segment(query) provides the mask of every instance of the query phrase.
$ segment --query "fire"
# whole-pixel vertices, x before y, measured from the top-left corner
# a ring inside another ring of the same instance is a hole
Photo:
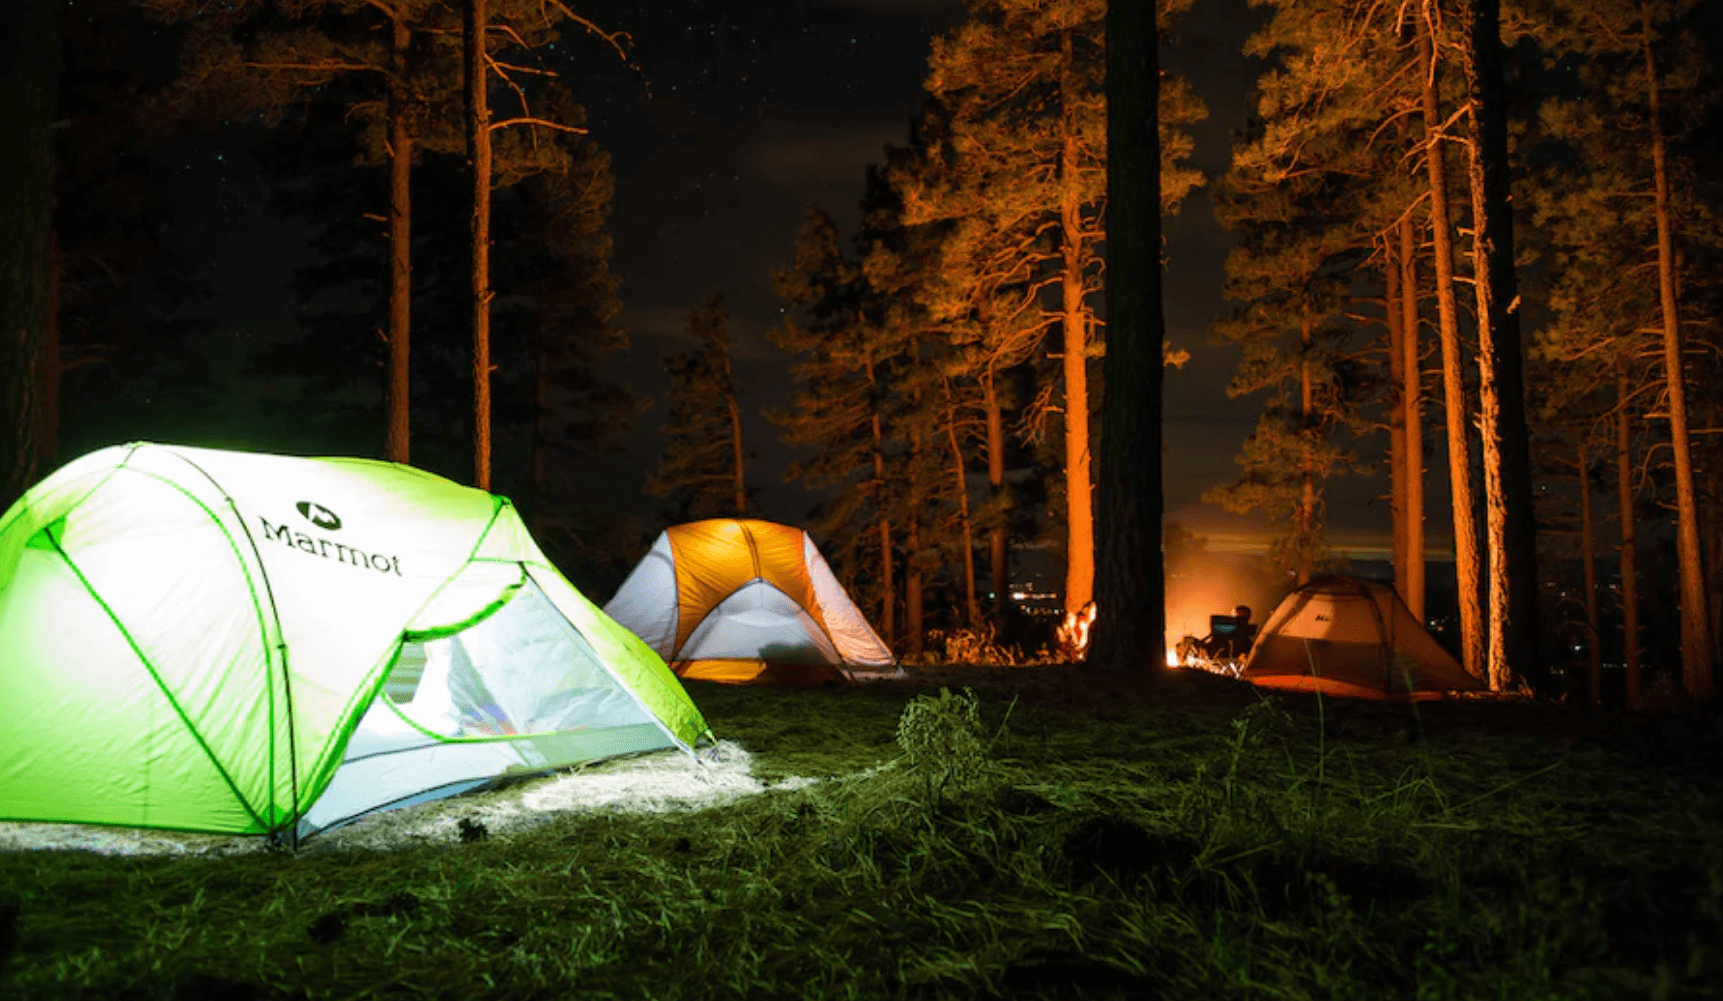
[[[1176,650],[1170,645],[1166,649],[1165,660],[1166,658],[1166,666],[1175,668],[1181,666]]]
[[[1062,624],[1055,628],[1057,641],[1069,660],[1076,661],[1083,659],[1088,644],[1093,624],[1097,614],[1096,602],[1090,601],[1079,611],[1066,613]]]

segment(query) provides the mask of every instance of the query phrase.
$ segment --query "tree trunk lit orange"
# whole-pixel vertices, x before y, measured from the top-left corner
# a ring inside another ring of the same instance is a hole
[[[1409,569],[1407,489],[1408,462],[1403,399],[1406,383],[1403,313],[1400,306],[1401,290],[1401,275],[1397,260],[1397,244],[1385,237],[1383,244],[1384,302],[1384,320],[1388,335],[1390,399],[1388,417],[1389,439],[1390,503],[1392,526],[1392,557],[1396,590],[1404,600]]]
[[[965,592],[965,625],[972,629],[978,627],[981,619],[976,590],[976,576],[973,539],[965,462],[956,431],[956,407],[948,378],[944,386],[947,412],[946,428],[953,461],[954,486],[959,506],[958,514],[962,540]]]
[[[1473,497],[1469,459],[1468,428],[1457,306],[1454,292],[1452,239],[1447,202],[1447,182],[1436,85],[1436,56],[1427,0],[1425,17],[1420,19],[1425,59],[1422,107],[1426,141],[1426,167],[1430,190],[1430,222],[1434,247],[1436,287],[1443,365],[1444,398],[1451,491],[1462,663],[1468,672],[1483,681],[1485,669],[1484,635],[1479,591],[1480,557],[1472,505]]]
[[[1650,8],[1642,3],[1643,31],[1642,45],[1645,64],[1654,175],[1663,353],[1677,497],[1677,549],[1680,583],[1681,641],[1684,685],[1689,695],[1699,702],[1709,702],[1712,692],[1712,653],[1697,524],[1698,516],[1694,484],[1682,357],[1682,339],[1678,311],[1672,229],[1669,208],[1670,194],[1665,145],[1660,119],[1659,85],[1651,45]]]
[[[984,403],[986,418],[988,470],[990,498],[998,505],[1003,503],[1005,467],[1003,417],[992,371],[988,369],[983,378]],[[1006,514],[1001,510],[996,513],[999,520],[990,530],[990,574],[994,599],[991,612],[996,629],[1004,629],[1010,589],[1008,566]]]
[[[1403,599],[1420,622],[1426,622],[1425,595],[1426,591],[1424,458],[1423,454],[1421,321],[1417,295],[1416,245],[1411,217],[1406,214],[1399,222],[1399,258],[1404,360],[1402,364],[1405,377],[1402,387],[1402,423],[1407,446],[1404,502],[1406,511],[1404,531],[1408,560]]]
[[[1061,292],[1063,350],[1065,453],[1065,475],[1067,491],[1067,562],[1063,606],[1068,613],[1080,611],[1094,598],[1094,545],[1089,442],[1089,409],[1086,372],[1088,339],[1088,323],[1082,289],[1083,246],[1079,157],[1071,33],[1067,31],[1064,38],[1063,115],[1062,197],[1060,210],[1063,257]]]

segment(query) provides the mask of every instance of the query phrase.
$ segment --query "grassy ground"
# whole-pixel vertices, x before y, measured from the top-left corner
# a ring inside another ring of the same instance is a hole
[[[1184,675],[1144,690],[1044,669],[962,673],[832,692],[689,686],[717,734],[746,748],[765,791],[699,811],[567,816],[504,836],[445,837],[399,850],[166,858],[41,851],[0,853],[0,997],[227,998],[1177,998],[1412,999],[1723,998],[1723,730],[1714,719],[1632,717],[1526,705],[1449,704],[1410,709],[1259,697],[1224,679]]]

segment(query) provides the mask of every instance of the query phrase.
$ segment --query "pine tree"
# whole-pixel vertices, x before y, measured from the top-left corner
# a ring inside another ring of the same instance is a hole
[[[1217,217],[1242,237],[1227,259],[1227,297],[1246,304],[1212,330],[1217,341],[1238,345],[1244,354],[1227,393],[1235,397],[1266,390],[1272,394],[1238,461],[1245,471],[1238,481],[1209,489],[1203,499],[1240,513],[1261,509],[1282,529],[1271,544],[1272,556],[1300,585],[1332,561],[1323,531],[1322,483],[1333,475],[1358,468],[1354,457],[1334,443],[1335,435],[1357,420],[1355,411],[1362,391],[1347,345],[1351,333],[1344,321],[1345,299],[1359,252],[1359,236],[1353,224],[1359,210],[1357,191],[1340,169],[1286,171],[1266,146],[1279,141],[1273,119],[1267,120],[1256,143],[1236,149],[1234,166],[1217,191]]]
[[[1492,690],[1506,690],[1517,677],[1547,685],[1548,677],[1540,662],[1537,555],[1529,433],[1526,424],[1520,318],[1510,199],[1506,98],[1503,81],[1499,0],[1467,0],[1462,11],[1462,60],[1469,93],[1467,171],[1472,210],[1471,237],[1478,346],[1480,417],[1489,573],[1488,674]]]
[[[1154,349],[1163,342],[1159,219],[1163,195],[1158,119],[1159,85],[1157,17],[1152,5],[1110,3],[1106,22],[1108,123],[1108,211],[1109,275],[1106,285],[1109,324],[1105,370],[1105,408],[1101,434],[1103,479],[1098,499],[1099,560],[1095,625],[1086,659],[1089,665],[1160,672],[1165,659],[1165,620],[1162,515],[1162,364]]]
[[[852,593],[869,595],[879,602],[881,632],[890,642],[895,634],[893,517],[889,509],[888,454],[897,448],[892,374],[904,346],[878,319],[884,304],[864,276],[860,260],[845,252],[836,223],[823,210],[810,210],[799,233],[792,265],[774,274],[775,290],[787,306],[783,324],[767,332],[769,341],[792,356],[791,374],[797,385],[789,409],[767,415],[784,430],[784,441],[816,450],[810,457],[795,462],[786,475],[815,489],[833,489],[835,495],[816,512],[815,527],[843,553],[870,552],[865,569],[853,559],[839,559],[836,566]],[[884,173],[870,169],[868,183],[872,199],[883,199]],[[855,240],[861,254],[878,234],[864,230]],[[868,213],[877,226],[879,213]]]
[[[1328,554],[1319,529],[1323,479],[1358,467],[1333,439],[1337,433],[1388,430],[1398,578],[1409,598],[1422,607],[1421,359],[1416,248],[1409,217],[1418,197],[1406,178],[1407,113],[1416,104],[1418,78],[1390,8],[1349,0],[1298,3],[1269,0],[1276,13],[1246,44],[1246,53],[1269,58],[1271,66],[1258,81],[1259,111],[1218,191],[1221,219],[1242,237],[1229,262],[1229,295],[1245,304],[1232,319],[1215,326],[1215,338],[1245,348],[1233,392],[1277,391],[1244,457],[1245,477],[1211,492],[1208,499],[1242,510],[1267,507],[1283,527],[1275,548],[1292,577],[1304,578],[1322,566]],[[1372,421],[1366,409],[1386,387],[1386,420]]]
[[[746,454],[743,442],[739,393],[731,369],[727,320],[720,293],[714,292],[688,315],[687,333],[698,345],[688,352],[663,359],[672,381],[669,397],[669,417],[665,430],[669,440],[657,472],[648,479],[647,492],[670,499],[674,521],[720,516],[743,517],[752,515],[751,492],[746,484]]]
[[[1695,9],[1692,3],[1623,2],[1595,5],[1552,0],[1535,8],[1529,29],[1550,53],[1581,59],[1581,76],[1590,98],[1582,104],[1566,102],[1547,108],[1542,125],[1571,151],[1566,168],[1540,190],[1539,218],[1550,230],[1560,275],[1553,282],[1552,303],[1560,320],[1543,338],[1544,351],[1567,360],[1615,356],[1630,374],[1645,348],[1661,358],[1661,371],[1652,374],[1664,399],[1673,462],[1684,684],[1693,699],[1710,699],[1714,654],[1699,537],[1700,516],[1689,424],[1689,385],[1683,348],[1685,317],[1680,246],[1716,246],[1716,227],[1692,193],[1690,169],[1669,148],[1683,133],[1678,119],[1662,111],[1667,94],[1686,95],[1685,121],[1694,121],[1700,109],[1699,64],[1691,37],[1682,33],[1680,19]],[[1587,318],[1582,304],[1615,284],[1620,290],[1605,313]],[[1656,295],[1642,275],[1654,268]],[[1618,452],[1625,454],[1627,434],[1618,432]],[[1630,393],[1631,374],[1621,387],[1624,400]],[[1619,316],[1617,326],[1599,322]]]
[[[567,170],[541,172],[511,190],[519,194],[501,205],[506,231],[521,234],[515,241],[498,241],[499,288],[515,292],[498,297],[497,319],[525,335],[514,338],[527,350],[524,364],[505,365],[499,380],[500,413],[529,427],[528,462],[531,490],[525,513],[540,544],[568,555],[559,564],[569,573],[569,561],[627,567],[633,558],[615,517],[586,500],[590,493],[575,473],[600,454],[620,452],[619,438],[648,402],[603,375],[603,360],[628,347],[628,337],[619,323],[618,279],[609,269],[614,244],[607,228],[614,188],[610,157],[590,141],[565,136],[555,140],[568,146]],[[578,121],[574,108],[557,112],[557,120]],[[509,376],[511,370],[529,373],[530,387]]]
[[[989,455],[991,543],[996,594],[1002,593],[1004,535],[998,510],[1004,506],[1002,408],[998,391],[1001,373],[1028,358],[1048,332],[1058,329],[1056,391],[1038,395],[1037,404],[1059,414],[1064,479],[1066,574],[1064,603],[1070,615],[1089,604],[1094,573],[1090,424],[1093,399],[1089,368],[1103,348],[1091,301],[1100,289],[1106,154],[1104,36],[1105,3],[1095,0],[1055,3],[1044,0],[972,0],[967,22],[935,43],[926,87],[939,114],[941,133],[901,182],[910,223],[947,222],[946,244],[923,292],[931,317],[956,344],[982,390]],[[1201,178],[1183,165],[1191,144],[1180,128],[1206,114],[1181,81],[1168,81],[1159,100],[1163,199],[1175,204]],[[1161,3],[1163,18],[1189,4]]]

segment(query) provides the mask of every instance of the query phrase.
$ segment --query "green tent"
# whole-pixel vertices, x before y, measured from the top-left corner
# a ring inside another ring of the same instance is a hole
[[[290,457],[149,444],[106,447],[69,464],[32,489],[0,519],[0,699],[9,719],[0,751],[0,818],[303,837],[376,810],[470,790],[505,775],[531,774],[607,756],[673,747],[687,751],[710,731],[675,677],[647,645],[589,603],[546,559],[507,500],[410,467],[363,459]]]

